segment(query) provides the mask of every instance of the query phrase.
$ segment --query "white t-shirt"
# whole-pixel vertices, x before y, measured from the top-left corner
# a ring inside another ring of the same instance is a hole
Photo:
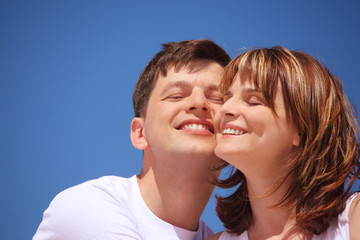
[[[337,218],[332,219],[332,220],[329,227],[326,231],[319,235],[315,235],[313,236],[313,240],[346,240],[350,239],[349,232],[349,228],[348,215],[351,204],[353,200],[359,193],[355,193],[347,200],[345,209],[344,210]],[[247,231],[243,232],[241,235],[231,234],[225,231],[221,234],[221,235],[218,240],[248,240],[248,235]]]
[[[127,239],[162,240],[200,240],[205,239],[213,234],[212,230],[202,221],[199,222],[199,227],[197,232],[182,229],[172,225],[162,220],[153,214],[142,199],[136,177],[124,178],[113,176],[108,176],[89,181],[65,190],[57,195],[44,213],[42,221],[32,240],[114,240]]]

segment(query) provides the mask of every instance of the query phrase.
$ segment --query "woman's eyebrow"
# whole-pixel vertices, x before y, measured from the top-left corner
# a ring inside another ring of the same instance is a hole
[[[260,89],[256,88],[244,88],[242,91],[246,93],[261,93]]]

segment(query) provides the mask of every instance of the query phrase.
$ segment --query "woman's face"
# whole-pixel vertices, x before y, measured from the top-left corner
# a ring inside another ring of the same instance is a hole
[[[265,100],[261,92],[255,88],[253,84],[248,81],[241,83],[238,74],[233,83],[226,93],[224,99],[224,103],[217,114],[216,119],[219,129],[217,136],[217,145],[215,149],[215,154],[247,175],[254,172],[258,174],[274,174],[277,172],[272,170],[277,169],[285,163],[291,154],[294,147],[299,145],[299,140],[298,132],[293,123],[287,120],[281,88],[279,83],[275,99],[275,105],[276,115],[268,105]]]

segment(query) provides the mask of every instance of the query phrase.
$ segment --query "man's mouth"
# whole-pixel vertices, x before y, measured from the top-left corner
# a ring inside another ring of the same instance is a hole
[[[214,130],[211,124],[209,123],[204,123],[196,122],[190,121],[192,122],[186,122],[179,125],[176,129],[181,130],[187,130],[204,131],[214,133]]]
[[[181,127],[184,129],[190,129],[205,130],[209,130],[209,127],[206,125],[202,124],[188,123],[190,124],[186,124]]]

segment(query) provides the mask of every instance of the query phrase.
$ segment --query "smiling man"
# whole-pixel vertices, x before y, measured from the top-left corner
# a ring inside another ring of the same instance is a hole
[[[64,191],[55,197],[47,210],[33,240],[52,239],[66,240],[115,239],[171,239],[196,240],[205,239],[212,234],[212,230],[199,219],[215,187],[209,181],[219,176],[220,172],[213,170],[223,163],[214,154],[215,141],[213,117],[222,103],[222,97],[218,88],[223,67],[231,60],[225,51],[210,40],[194,40],[163,44],[163,48],[147,65],[138,79],[133,96],[133,101],[135,116],[131,124],[131,140],[135,148],[143,151],[143,167],[139,175],[135,175],[129,179],[111,176],[89,181]]]

